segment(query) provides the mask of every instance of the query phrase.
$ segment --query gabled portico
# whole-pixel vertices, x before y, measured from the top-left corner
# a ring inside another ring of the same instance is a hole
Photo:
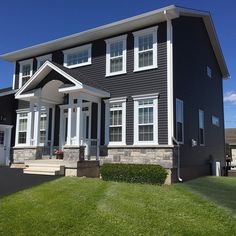
[[[101,123],[101,99],[109,97],[109,93],[99,88],[91,86],[89,81],[81,75],[81,81],[79,75],[77,79],[71,75],[69,70],[53,63],[46,61],[39,69],[21,89],[15,95],[16,99],[22,100],[29,103],[28,109],[21,109],[17,111],[17,119],[16,138],[14,152],[14,160],[21,162],[23,158],[26,159],[40,159],[45,154],[49,154],[55,149],[64,150],[64,158],[68,160],[78,160],[79,156],[94,157],[98,160],[99,154]],[[24,155],[22,151],[24,148]]]

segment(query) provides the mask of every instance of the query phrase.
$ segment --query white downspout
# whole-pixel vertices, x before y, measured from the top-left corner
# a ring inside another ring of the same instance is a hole
[[[172,139],[177,145],[178,149],[178,153],[177,168],[177,176],[179,181],[182,182],[183,180],[180,176],[180,143],[174,138],[176,137],[172,137]]]

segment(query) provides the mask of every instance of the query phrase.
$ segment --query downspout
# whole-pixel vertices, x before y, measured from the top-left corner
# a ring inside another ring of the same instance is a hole
[[[177,177],[180,182],[182,182],[183,181],[181,177],[180,176],[180,143],[177,141],[175,137],[172,137],[172,139],[177,145],[178,152],[176,153],[178,153],[177,157],[178,155],[177,164]]]

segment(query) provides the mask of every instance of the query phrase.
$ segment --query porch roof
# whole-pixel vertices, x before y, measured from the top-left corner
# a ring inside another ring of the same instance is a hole
[[[55,71],[62,76],[67,79],[71,85],[65,84],[59,88],[59,92],[64,93],[79,91],[91,94],[99,97],[104,98],[110,97],[110,93],[101,86],[99,84],[95,83],[80,72],[77,71],[76,73],[72,70],[65,67],[54,62],[46,61],[36,72],[15,95],[16,99],[20,99],[27,100],[31,97],[40,96],[41,88],[37,88],[37,86],[51,71]]]

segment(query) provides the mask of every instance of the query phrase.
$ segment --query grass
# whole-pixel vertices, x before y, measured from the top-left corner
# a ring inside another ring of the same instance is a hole
[[[224,178],[204,178],[186,183],[163,187],[148,185],[132,184],[109,182],[93,179],[75,178],[65,177],[0,199],[0,235],[31,235],[103,235],[101,236],[110,235],[114,236],[119,235],[151,235],[236,235],[235,205],[233,198],[230,194],[235,194],[236,179]]]

